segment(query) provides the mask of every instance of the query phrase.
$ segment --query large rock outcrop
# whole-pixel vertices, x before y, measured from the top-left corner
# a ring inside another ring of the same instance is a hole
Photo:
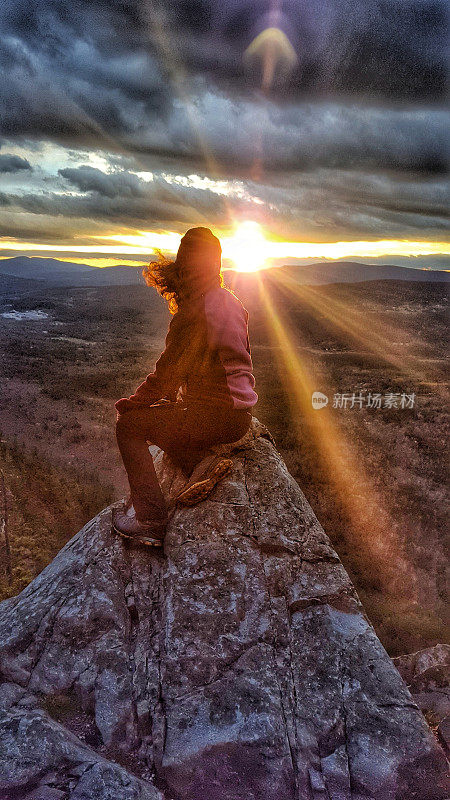
[[[21,595],[3,603],[0,612],[2,690],[0,798],[95,800],[283,800],[444,800],[445,758],[399,674],[376,637],[348,577],[315,516],[270,440],[270,435],[255,419],[250,433],[233,448],[234,470],[206,501],[193,508],[176,508],[171,518],[164,553],[127,547],[110,532],[111,509],[106,509],[82,529]],[[157,471],[168,499],[181,486],[182,478],[164,454],[157,453]]]
[[[450,756],[450,646],[445,644],[440,644],[411,654],[400,656],[394,659],[394,663],[408,686],[414,700],[435,730],[446,754]]]

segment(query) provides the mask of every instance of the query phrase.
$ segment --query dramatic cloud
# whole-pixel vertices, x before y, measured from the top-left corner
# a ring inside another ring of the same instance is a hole
[[[224,211],[224,197],[211,191],[183,186],[174,186],[160,176],[147,183],[135,175],[122,172],[107,175],[97,169],[81,167],[77,169],[64,169],[59,172],[74,185],[80,188],[81,194],[64,193],[59,190],[36,193],[7,194],[0,192],[0,207],[21,209],[32,214],[55,217],[104,220],[127,227],[144,227],[163,222],[167,224],[185,223],[192,219],[204,221],[207,217],[218,220]]]
[[[165,122],[140,132],[139,137],[142,152],[154,151],[198,164],[204,164],[209,150],[214,153],[220,164],[225,165],[228,173],[251,169],[256,162],[268,172],[297,168],[300,172],[313,166],[393,169],[435,173],[446,171],[446,141],[450,115],[446,111],[434,108],[425,111],[423,107],[409,109],[324,102],[277,105],[267,101],[239,101],[224,94],[205,91],[197,95],[194,103],[196,118],[193,125],[183,104],[177,102]]]
[[[445,45],[447,8],[445,0],[282,0],[227,0],[108,0],[3,0],[0,9],[0,140],[6,152],[1,154],[0,236],[35,237],[35,241],[75,237],[80,229],[84,234],[155,227],[181,231],[187,224],[229,225],[242,217],[257,220],[279,235],[316,240],[388,236],[439,238],[447,227],[446,192],[448,113],[445,108]],[[268,62],[267,35],[253,42],[270,28],[284,68]]]
[[[194,72],[206,72],[220,82],[249,87],[254,86],[255,74],[244,75],[241,54],[263,29],[275,26],[286,35],[297,55],[297,66],[282,90],[283,94],[300,96],[321,93],[361,93],[382,98],[413,99],[442,97],[445,91],[445,55],[446,3],[435,0],[289,0],[278,4],[279,11],[270,11],[273,3],[242,0],[227,3],[178,0],[165,5],[161,17],[171,32],[170,39]],[[144,1],[143,7],[151,8],[155,4]]]
[[[124,171],[108,174],[106,174],[100,170],[87,165],[83,165],[77,168],[65,168],[58,171],[60,175],[84,192],[92,191],[109,198],[113,198],[118,196],[127,197],[141,197],[145,196],[145,189],[144,182],[135,175]]]
[[[18,156],[7,154],[0,154],[0,173],[8,173],[17,172],[23,170],[32,170],[31,165],[27,159],[22,158]]]
[[[298,64],[285,86],[278,86],[271,99],[280,102],[289,97],[348,96],[409,100],[439,99],[445,92],[445,3],[430,0],[290,0],[275,18],[269,14],[270,3],[242,0],[224,3],[194,0],[161,4],[147,0],[72,3],[62,0],[3,0],[0,15],[2,34],[0,57],[3,75],[0,91],[1,131],[6,135],[38,135],[82,142],[100,141],[109,134],[126,137],[151,125],[153,119],[163,120],[175,97],[183,99],[192,92],[192,80],[201,75],[213,87],[226,87],[232,96],[249,97],[261,86],[259,75],[245,72],[243,53],[260,29],[276,23],[289,39],[297,55]]]
[[[441,177],[427,178],[410,175],[401,179],[392,175],[319,168],[305,171],[299,180],[296,173],[281,173],[276,181],[266,182],[214,180],[195,175],[153,174],[145,179],[122,169],[108,173],[84,165],[78,168],[59,169],[62,183],[55,177],[52,191],[48,180],[46,192],[0,193],[0,206],[4,209],[42,217],[44,228],[51,219],[57,224],[52,229],[67,237],[70,231],[78,240],[77,225],[84,230],[90,219],[102,220],[117,230],[152,229],[155,225],[182,231],[186,224],[210,224],[218,226],[233,219],[250,218],[265,224],[269,218],[273,232],[295,239],[316,241],[344,238],[387,238],[424,236],[437,240],[448,226],[446,206],[447,192],[446,180]],[[76,193],[60,191],[65,183],[77,189]]]

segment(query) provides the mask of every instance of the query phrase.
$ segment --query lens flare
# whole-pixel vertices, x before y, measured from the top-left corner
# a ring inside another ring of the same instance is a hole
[[[260,62],[262,73],[262,87],[264,91],[270,89],[276,79],[287,77],[297,63],[297,56],[292,45],[284,32],[276,27],[269,27],[260,33],[251,43],[244,53],[244,62],[251,66],[255,61]]]
[[[292,419],[299,442],[304,434],[303,426],[308,424],[322,464],[326,469],[330,483],[341,502],[351,524],[352,545],[369,562],[382,565],[385,589],[398,593],[402,590],[407,592],[412,602],[417,599],[416,578],[397,532],[397,527],[379,492],[375,489],[369,475],[364,470],[361,455],[355,445],[336,424],[329,406],[325,406],[318,412],[309,413],[311,408],[311,398],[317,382],[306,362],[306,349],[303,345],[299,331],[291,328],[287,316],[281,314],[275,303],[273,295],[260,272],[258,279],[260,298],[264,307],[268,330],[283,368],[286,382],[286,392],[292,406]]]
[[[352,343],[355,350],[371,353],[375,359],[395,369],[409,381],[413,380],[415,384],[426,384],[433,380],[433,371],[427,368],[427,359],[418,357],[417,353],[427,353],[427,343],[416,336],[412,337],[407,329],[392,323],[380,325],[380,318],[366,309],[364,313],[354,308],[351,302],[323,295],[318,287],[298,284],[294,279],[280,269],[273,277],[278,288],[288,300],[296,299],[299,304],[307,308],[317,320],[326,319]],[[440,394],[446,394],[446,388],[437,386],[434,389]]]
[[[237,271],[248,272],[255,272],[264,267],[266,261],[268,257],[267,244],[260,225],[255,222],[247,221],[240,224],[232,238],[223,238],[222,241],[224,257],[229,258],[233,263],[234,267]]]

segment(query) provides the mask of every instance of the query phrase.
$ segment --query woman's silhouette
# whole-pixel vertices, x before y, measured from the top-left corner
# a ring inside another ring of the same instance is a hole
[[[247,431],[251,422],[251,409],[257,401],[248,333],[248,313],[238,298],[222,284],[220,242],[208,228],[192,228],[183,237],[174,263],[162,258],[146,267],[144,273],[147,284],[155,288],[167,300],[172,316],[164,349],[154,370],[129,398],[122,398],[115,403],[117,414],[117,441],[130,483],[130,498],[123,510],[116,512],[113,525],[115,532],[146,544],[161,546],[167,524],[167,509],[148,447],[149,442],[162,448],[183,471],[188,479],[195,465],[205,458],[205,470],[195,481],[189,480],[177,499],[188,505],[203,499],[230,468],[231,461],[207,453],[213,445],[238,441]]]

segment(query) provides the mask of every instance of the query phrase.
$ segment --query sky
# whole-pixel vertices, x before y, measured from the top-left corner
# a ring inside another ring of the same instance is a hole
[[[225,255],[231,258],[237,247],[261,255],[266,249],[270,262],[326,258],[376,259],[413,266],[448,268],[448,107],[446,103],[445,47],[448,5],[441,0],[129,0],[2,0],[0,11],[0,258],[24,255],[55,257],[101,266],[145,263],[155,247],[175,251],[181,234],[194,225],[208,225],[223,239]]]

